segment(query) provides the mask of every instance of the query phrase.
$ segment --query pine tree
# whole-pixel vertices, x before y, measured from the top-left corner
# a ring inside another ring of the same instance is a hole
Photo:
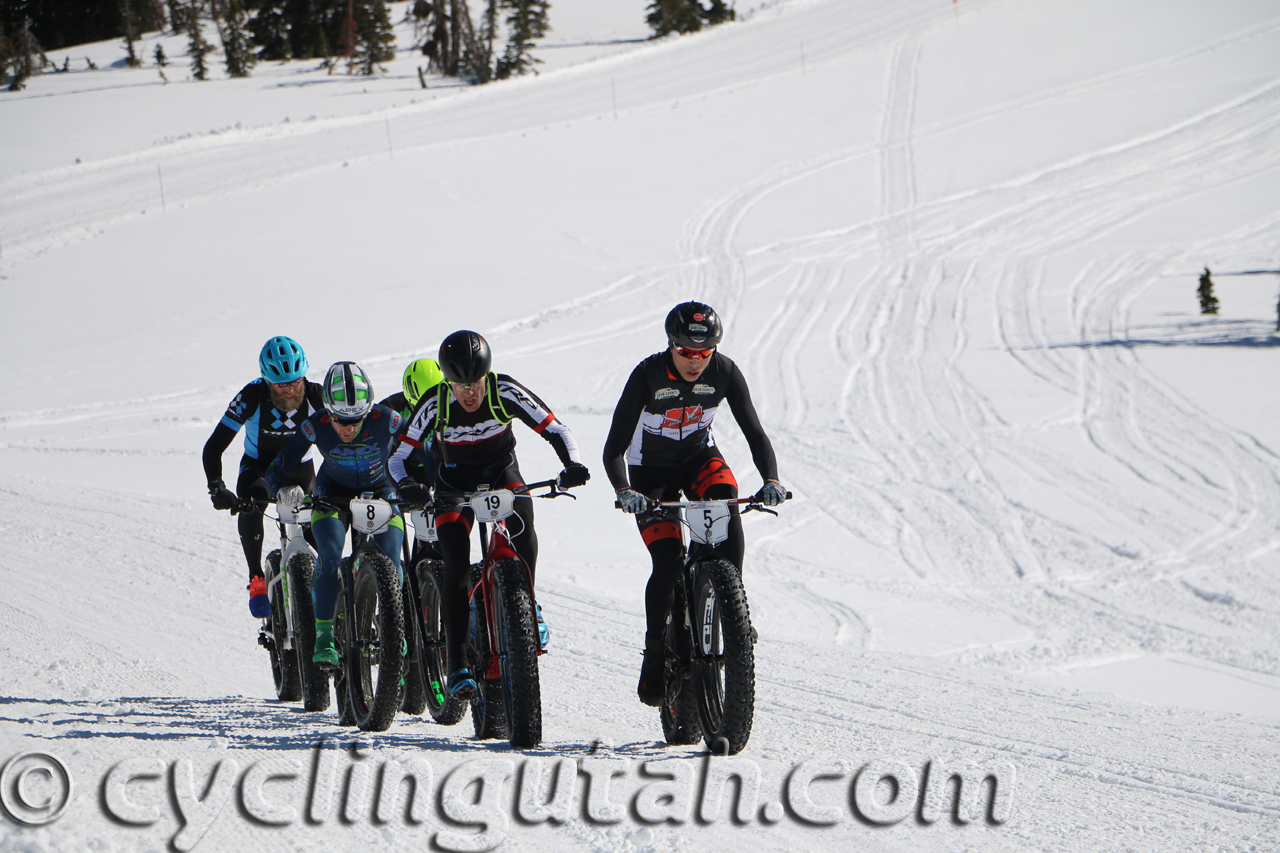
[[[394,47],[395,38],[385,0],[361,0],[355,11],[356,35],[358,42],[356,55],[357,67],[362,75],[373,75],[379,64],[394,59],[395,53]]]
[[[143,64],[138,57],[134,45],[137,40],[137,29],[130,0],[119,0],[120,17],[124,30],[124,37],[127,54],[126,63],[129,67],[139,67]]]
[[[513,75],[523,75],[542,62],[531,55],[534,40],[544,37],[550,28],[547,18],[549,3],[545,0],[500,0],[501,6],[510,12],[505,21],[511,33],[504,53],[495,70],[495,78],[504,79]]]
[[[154,53],[154,57],[156,65],[161,68],[167,67],[169,63],[162,44],[157,44]]]
[[[203,81],[207,79],[208,70],[205,56],[211,49],[202,33],[200,16],[202,0],[192,0],[188,7],[188,14],[187,18],[189,41],[188,55],[192,57],[192,76],[197,80]]]
[[[654,0],[648,7],[649,13],[646,17],[646,21],[654,31],[654,38],[660,38],[672,32],[684,33],[695,32],[702,28],[704,12],[698,0]]]
[[[258,48],[257,58],[263,60],[285,60],[291,58],[290,30],[282,0],[265,0],[248,24],[252,44]]]
[[[723,0],[709,0],[710,4],[709,8],[702,11],[702,15],[703,19],[708,26],[712,26],[729,21],[736,20],[736,12],[732,6],[726,7]]]
[[[1217,315],[1219,303],[1213,293],[1213,285],[1209,268],[1205,266],[1204,273],[1200,276],[1198,292],[1201,312],[1202,315]]]
[[[225,62],[229,76],[235,78],[247,77],[255,59],[249,48],[245,27],[245,15],[238,0],[230,0],[225,9],[223,25],[219,29],[224,51]]]
[[[497,0],[487,0],[485,11],[482,17],[480,30],[472,33],[465,43],[465,47],[459,69],[460,73],[481,84],[489,82],[493,76],[493,42],[497,27]]]
[[[13,69],[13,77],[8,91],[19,91],[25,88],[25,80],[42,69],[49,62],[31,30],[29,19],[24,18],[18,27],[9,50],[11,57],[9,61]]]

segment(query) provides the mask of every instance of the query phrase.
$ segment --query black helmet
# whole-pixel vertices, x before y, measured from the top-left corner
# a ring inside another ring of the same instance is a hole
[[[473,383],[488,374],[491,364],[491,352],[489,346],[483,337],[474,331],[460,330],[446,337],[440,347],[438,360],[441,370],[448,381],[461,384]]]
[[[703,303],[691,301],[677,305],[668,315],[665,322],[665,330],[669,341],[677,346],[686,347],[693,349],[710,349],[716,347],[723,337],[723,327],[715,311],[709,306]]]

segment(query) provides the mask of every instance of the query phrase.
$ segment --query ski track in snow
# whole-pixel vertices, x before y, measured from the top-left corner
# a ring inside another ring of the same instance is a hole
[[[902,759],[913,765],[946,755],[1011,757],[1018,764],[1020,821],[980,841],[994,850],[1120,848],[1107,825],[1126,824],[1126,849],[1199,849],[1228,837],[1242,849],[1274,849],[1280,826],[1280,731],[1264,721],[1036,690],[1014,675],[1146,654],[1181,655],[1262,676],[1280,676],[1276,651],[1251,638],[1280,635],[1276,583],[1260,560],[1280,544],[1280,458],[1252,437],[1198,407],[1145,368],[1129,312],[1151,282],[1169,269],[1193,268],[1202,251],[1266,251],[1280,231],[1280,215],[1203,239],[1173,255],[1128,253],[1078,265],[1064,292],[1053,287],[1045,259],[1103,240],[1150,210],[1280,169],[1280,78],[1161,129],[1048,164],[999,184],[932,198],[922,194],[913,146],[923,139],[1184,63],[1280,30],[1275,18],[1201,45],[924,127],[915,118],[921,62],[930,32],[953,21],[927,4],[866,4],[853,16],[836,3],[787,3],[702,39],[705,63],[651,74],[679,42],[500,88],[485,89],[391,113],[401,151],[596,118],[600,73],[617,74],[635,112],[768,79],[802,37],[812,69],[855,50],[882,50],[887,62],[878,141],[783,164],[704,206],[685,226],[678,264],[642,270],[492,330],[512,358],[564,352],[659,326],[674,292],[715,304],[733,330],[725,348],[745,369],[797,500],[776,519],[749,523],[747,585],[758,624],[808,626],[804,643],[763,634],[757,653],[758,702],[750,755],[775,775],[806,753]],[[219,599],[242,570],[236,541],[197,510],[160,497],[92,492],[72,499],[41,483],[8,474],[0,482],[0,548],[31,570],[0,616],[0,647],[9,657],[0,717],[60,746],[120,739],[297,751],[347,731],[278,703],[220,694],[228,677],[257,690],[267,671],[249,636],[207,675],[181,679],[88,638],[111,630],[111,602],[138,595],[164,614],[166,594]],[[149,209],[154,164],[163,162],[170,204],[181,205],[274,185],[382,151],[383,115],[197,138],[98,163],[1,182],[0,231],[19,264]],[[546,755],[586,756],[597,733],[626,732],[613,749],[627,757],[666,756],[654,714],[631,700],[643,606],[553,583],[540,596],[556,614],[554,652],[543,660],[545,707],[581,709],[601,731],[548,714]],[[222,406],[232,389],[205,388],[110,404],[12,412],[0,417],[0,453],[60,456],[140,454],[151,464],[191,468],[193,453],[76,446],[92,424],[99,439],[188,426],[172,413]],[[873,218],[748,246],[742,226],[788,188],[817,187],[838,168],[874,163],[881,202]],[[1021,636],[916,659],[881,650],[869,596],[903,597],[1018,627]],[[1067,401],[1041,420],[1011,423],[977,380],[969,359],[996,352]],[[57,629],[19,602],[42,596],[39,574],[72,557],[103,561],[87,600],[67,602],[81,629]],[[376,740],[379,750],[440,749],[446,762],[493,752],[470,738],[469,720],[451,730],[403,718]],[[798,540],[860,545],[892,566],[877,580],[792,551]],[[634,850],[631,841],[573,821],[529,849]],[[875,839],[852,821],[824,839],[893,850],[928,845],[907,826]],[[30,520],[35,512],[72,514],[96,553],[73,555],[69,542]],[[656,828],[653,850],[712,843],[714,827]],[[148,583],[113,589],[111,555],[125,553],[154,568]],[[623,382],[632,364],[602,366],[581,399],[604,399]],[[721,441],[747,489],[747,448],[729,424]],[[574,696],[570,684],[623,684],[626,702]],[[240,599],[212,604],[206,619],[242,621]],[[740,833],[734,847],[776,850],[768,833]],[[932,835],[938,849],[963,849],[974,836]],[[100,672],[79,697],[61,694],[90,668]],[[380,830],[357,825],[344,837],[373,844]],[[23,838],[4,823],[0,850],[17,849]],[[837,648],[815,669],[814,645]],[[262,672],[231,675],[246,657]],[[973,2],[964,15],[1003,7]]]

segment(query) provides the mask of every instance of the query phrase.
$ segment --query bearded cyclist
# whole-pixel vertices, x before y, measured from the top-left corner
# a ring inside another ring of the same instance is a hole
[[[364,369],[355,362],[338,362],[330,367],[323,385],[323,410],[307,419],[267,470],[267,485],[276,495],[277,503],[297,507],[303,503],[302,489],[287,484],[286,471],[314,447],[325,457],[317,475],[315,494],[346,501],[368,492],[381,499],[395,501],[397,496],[385,472],[389,445],[401,424],[401,414],[373,402],[373,388]],[[338,571],[348,526],[337,512],[317,509],[312,512],[311,528],[319,556],[313,580],[316,634],[313,662],[326,666],[336,666],[339,661],[333,637],[333,621],[339,584]],[[373,538],[378,548],[393,562],[400,577],[404,522],[397,509],[387,530]]]
[[[249,570],[250,610],[254,617],[270,617],[271,609],[262,570],[263,508],[271,496],[265,481],[266,469],[303,421],[322,407],[321,386],[306,379],[308,362],[302,347],[292,338],[277,335],[265,343],[259,357],[261,377],[250,382],[235,397],[204,446],[202,460],[212,504],[218,510],[237,509],[252,500],[257,506],[239,512],[238,531]],[[242,427],[246,428],[243,453],[234,492],[227,488],[222,478],[222,456]],[[286,482],[309,492],[313,489],[315,475],[311,460],[306,460],[286,470]]]
[[[485,339],[476,332],[464,330],[449,335],[441,345],[438,362],[447,381],[421,399],[406,430],[392,453],[389,472],[405,502],[424,502],[430,498],[426,486],[408,476],[405,465],[412,451],[431,439],[437,489],[452,493],[474,492],[481,484],[496,488],[514,488],[524,484],[515,454],[515,437],[510,423],[518,419],[551,444],[564,466],[557,483],[565,488],[583,485],[590,478],[571,432],[537,396],[510,376],[491,372],[491,351]],[[437,513],[438,548],[444,559],[444,578],[441,604],[449,665],[452,669],[447,688],[453,697],[465,700],[475,697],[478,684],[464,663],[469,614],[468,597],[470,557],[470,534],[474,521],[473,511],[458,498],[455,507]],[[528,566],[532,580],[536,568],[537,545],[531,497],[516,497],[513,545]],[[538,616],[540,643],[545,648],[548,633],[539,610]]]
[[[720,500],[737,498],[738,483],[715,442],[711,427],[721,402],[727,402],[751,450],[753,461],[765,483],[758,496],[770,507],[785,499],[785,491],[778,481],[775,454],[756,413],[745,378],[736,365],[717,350],[724,329],[714,310],[700,302],[685,302],[672,309],[664,322],[669,348],[646,358],[632,371],[616,407],[604,450],[604,467],[624,511],[636,515],[639,531],[651,556],[652,572],[645,591],[646,623],[645,650],[637,692],[642,703],[656,707],[662,703],[663,635],[673,591],[683,560],[682,538],[677,524],[650,510],[650,502],[679,500],[681,490],[692,500]],[[744,548],[741,520],[736,505],[730,507],[729,537],[718,549],[742,572]]]

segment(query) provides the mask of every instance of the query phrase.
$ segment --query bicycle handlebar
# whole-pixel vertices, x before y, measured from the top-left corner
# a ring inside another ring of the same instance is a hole
[[[728,505],[734,505],[749,504],[747,511],[758,509],[768,511],[764,506],[758,494],[747,498],[725,499],[716,502],[722,502]],[[691,505],[688,500],[669,501],[665,502],[649,499],[645,499],[649,502],[650,511],[660,508],[685,508]],[[793,499],[792,491],[786,491],[784,501]],[[622,509],[621,501],[615,500],[614,505],[615,509]]]
[[[451,499],[462,498],[464,502],[470,500],[473,495],[482,493],[478,490],[474,492],[437,491],[432,501],[424,503],[420,502],[414,503],[399,500],[398,504],[402,510],[408,512],[420,510],[438,510],[457,505]],[[509,489],[516,495],[537,498],[554,498],[564,496],[576,499],[576,495],[570,494],[568,490],[559,487],[557,479],[549,479]],[[534,489],[549,488],[547,493],[534,495],[529,493]],[[490,489],[486,491],[496,491],[496,489]]]

